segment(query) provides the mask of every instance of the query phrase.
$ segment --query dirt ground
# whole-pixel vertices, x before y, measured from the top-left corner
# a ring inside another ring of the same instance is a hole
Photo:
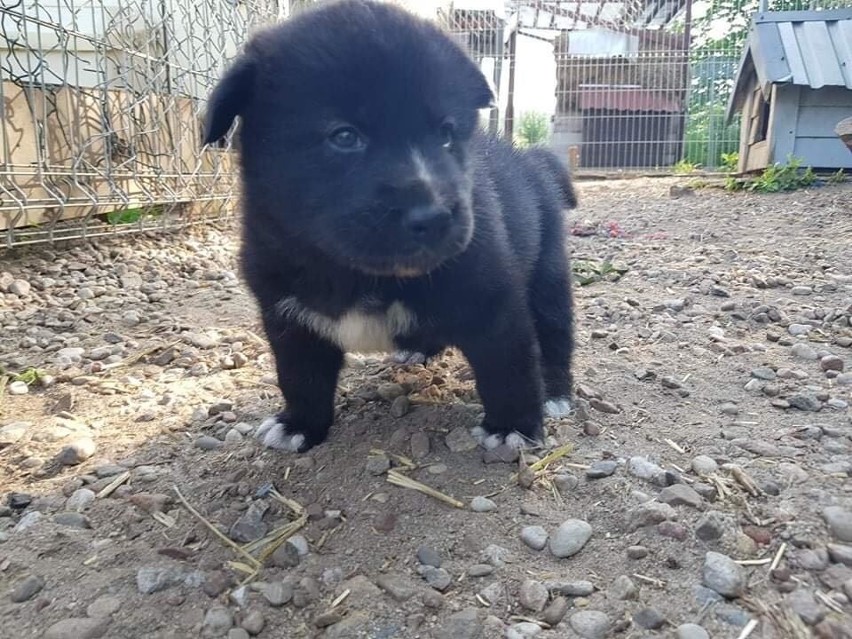
[[[594,280],[575,289],[577,413],[548,425],[550,448],[511,462],[486,456],[466,433],[481,413],[467,366],[452,351],[425,366],[386,364],[381,356],[348,357],[330,441],[301,456],[263,450],[252,440],[253,427],[279,408],[280,398],[254,306],[235,271],[236,232],[225,228],[0,253],[0,361],[8,374],[0,402],[0,638],[366,637],[372,638],[577,637],[852,637],[852,373],[852,184],[777,195],[733,194],[714,189],[682,192],[683,178],[582,183],[569,244],[580,273]],[[458,501],[453,505],[388,479],[408,477]],[[556,460],[534,465],[554,449]]]

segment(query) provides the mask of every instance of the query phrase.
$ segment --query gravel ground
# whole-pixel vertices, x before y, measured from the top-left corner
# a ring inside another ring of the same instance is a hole
[[[9,375],[38,370],[5,380],[0,412],[0,637],[57,639],[229,637],[421,638],[634,637],[852,637],[852,427],[848,405],[852,390],[852,186],[843,185],[773,196],[682,190],[682,179],[580,183],[581,202],[568,241],[581,274],[595,280],[577,288],[577,414],[548,424],[552,458],[484,453],[466,432],[481,412],[468,367],[451,351],[428,365],[390,365],[377,356],[349,357],[330,441],[301,457],[259,449],[250,436],[261,419],[278,408],[279,397],[255,310],[235,271],[236,233],[230,228],[206,228],[176,237],[147,237],[2,253],[0,265],[0,361]],[[454,498],[454,505],[393,482],[408,477]]]

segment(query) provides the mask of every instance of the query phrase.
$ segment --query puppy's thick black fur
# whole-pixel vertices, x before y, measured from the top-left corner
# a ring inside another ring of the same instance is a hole
[[[244,209],[243,272],[259,304],[287,409],[261,426],[260,435],[268,446],[301,451],[323,442],[333,421],[333,399],[344,350],[399,349],[433,355],[449,345],[458,346],[471,364],[486,414],[482,427],[487,445],[497,445],[515,432],[514,440],[541,440],[544,402],[558,411],[566,408],[571,392],[572,302],[563,213],[577,204],[567,171],[553,154],[543,149],[521,151],[480,131],[477,111],[491,105],[494,96],[476,65],[439,28],[389,5],[347,0],[322,6],[256,35],[210,96],[205,135],[207,144],[223,139],[237,116]]]

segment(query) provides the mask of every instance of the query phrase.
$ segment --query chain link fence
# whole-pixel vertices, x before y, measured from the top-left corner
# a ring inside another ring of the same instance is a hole
[[[206,97],[225,64],[253,30],[284,16],[277,0],[0,0],[0,97],[3,125],[0,129],[0,233],[5,246],[136,231],[154,228],[175,228],[227,214],[235,186],[232,154],[225,150],[201,150],[201,117]]]
[[[229,149],[201,149],[200,132],[204,100],[225,66],[255,29],[283,19],[313,2],[305,0],[0,0],[0,102],[3,122],[0,139],[0,247],[161,228],[172,229],[229,215],[236,188],[234,156]],[[436,20],[463,43],[493,83],[499,98],[486,126],[523,144],[548,143],[581,175],[655,173],[725,168],[727,155],[738,148],[739,124],[726,125],[725,111],[751,18],[759,7],[759,0],[395,0],[410,9]],[[851,0],[768,0],[770,11],[849,7]]]

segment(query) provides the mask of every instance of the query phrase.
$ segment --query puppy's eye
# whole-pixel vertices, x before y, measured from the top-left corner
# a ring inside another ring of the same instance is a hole
[[[448,149],[452,147],[455,140],[455,124],[451,119],[447,119],[441,124],[440,131],[440,137],[443,147]]]
[[[329,142],[337,149],[343,151],[355,151],[363,149],[366,145],[364,140],[360,133],[353,127],[349,126],[343,126],[335,129],[331,132],[328,138]]]

